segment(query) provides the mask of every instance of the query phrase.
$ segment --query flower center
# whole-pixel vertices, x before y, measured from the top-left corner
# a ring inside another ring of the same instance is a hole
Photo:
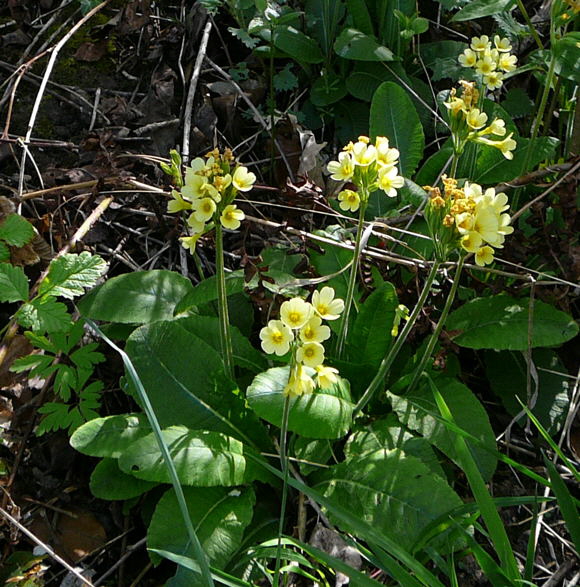
[[[290,322],[294,324],[299,323],[301,319],[301,316],[299,312],[291,312],[288,317]]]
[[[277,344],[279,344],[283,342],[283,336],[281,332],[274,332],[272,335],[272,341]]]

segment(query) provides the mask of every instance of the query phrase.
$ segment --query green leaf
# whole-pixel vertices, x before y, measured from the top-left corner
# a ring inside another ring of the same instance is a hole
[[[182,484],[206,487],[239,485],[245,482],[246,461],[243,452],[243,444],[237,440],[219,433],[200,430],[190,430],[183,426],[174,426],[161,431],[168,447],[178,475],[179,480]],[[171,478],[155,435],[152,433],[134,442],[119,456],[119,466],[121,470],[138,478],[159,483],[171,483]]]
[[[276,26],[274,30],[273,39],[273,43],[275,47],[284,52],[300,63],[305,63],[312,64],[321,63],[324,59],[319,46],[315,40],[291,26]]]
[[[40,436],[48,432],[60,430],[75,429],[85,421],[77,406],[72,407],[65,403],[47,402],[37,410],[39,413],[45,415],[36,429],[36,435]]]
[[[515,4],[517,0],[474,0],[453,16],[452,21],[458,22],[471,20],[510,10]]]
[[[217,281],[216,275],[212,275],[202,281],[194,287],[180,300],[175,307],[174,314],[177,315],[185,312],[195,306],[201,306],[218,300]],[[241,270],[226,275],[226,295],[229,296],[243,292],[245,284],[244,272]]]
[[[317,389],[311,394],[290,398],[288,429],[309,438],[340,438],[348,432],[351,423],[353,407],[351,400],[348,382],[340,377],[339,382],[329,389],[325,390]],[[279,427],[281,426],[284,406],[286,398],[283,392],[288,381],[289,367],[272,368],[256,376],[247,391],[247,400],[252,409],[262,418]]]
[[[569,394],[570,383],[566,376],[566,369],[554,351],[547,349],[535,349],[532,354],[533,363],[537,372],[538,386],[538,393],[535,404],[531,411],[551,434],[555,434],[563,424],[567,414],[570,401]],[[507,351],[496,352],[488,350],[485,354],[486,372],[493,392],[500,398],[503,405],[513,418],[523,411],[518,399],[526,405],[528,367],[523,354],[519,352]],[[524,413],[518,423],[523,426],[527,418]],[[532,381],[532,392],[536,389]]]
[[[367,35],[360,31],[352,28],[344,28],[334,43],[334,49],[337,55],[346,59],[361,61],[392,61],[396,58],[389,49],[379,44],[374,37]]]
[[[407,428],[420,434],[457,464],[459,457],[455,450],[455,433],[451,431],[437,418],[439,411],[428,386],[424,385],[404,396],[397,396],[388,392],[388,398],[401,423]],[[478,439],[491,451],[496,451],[495,436],[485,410],[474,394],[463,384],[451,378],[440,377],[435,381],[449,408],[457,425]],[[489,481],[495,469],[497,460],[493,453],[479,446],[472,445],[466,440],[476,463],[483,477]]]
[[[425,142],[422,126],[413,103],[405,91],[398,85],[392,82],[384,82],[377,90],[371,103],[370,120],[370,131],[372,137],[383,136],[389,138],[391,146],[396,147],[400,153],[400,160],[399,167],[401,175],[411,177],[416,169],[419,162],[422,158]],[[405,116],[400,116],[403,111]]]
[[[255,494],[251,487],[241,489],[184,487],[183,491],[195,530],[204,551],[214,567],[223,568],[241,545],[244,532],[251,521],[255,502]],[[148,547],[152,549],[167,550],[190,557],[194,556],[181,516],[174,490],[170,489],[163,496],[158,503],[150,523],[147,535]],[[160,556],[152,554],[151,558],[155,564],[160,562]]]
[[[32,354],[25,357],[22,357],[15,360],[10,367],[10,372],[19,373],[29,370],[31,370],[31,375],[40,375],[44,370],[50,368],[55,356],[49,355]]]
[[[364,363],[377,366],[384,357],[392,339],[391,332],[395,315],[395,310],[398,305],[398,300],[394,286],[390,282],[385,282],[370,295],[362,306],[357,316],[351,333],[348,338],[347,343],[350,347],[351,360],[356,363]]]
[[[0,241],[0,263],[1,263],[9,262],[11,257],[10,250],[6,244],[4,242]]]
[[[152,270],[135,272],[115,277],[93,290],[81,299],[78,305],[81,314],[91,319],[122,323],[145,323],[172,318],[178,303],[193,289],[190,280],[177,273],[165,270]]]
[[[507,92],[505,100],[501,104],[502,106],[512,118],[521,118],[528,115],[533,111],[534,103],[523,88],[512,88]]]
[[[560,76],[570,80],[577,84],[580,84],[580,32],[574,31],[568,33],[554,43],[552,49],[556,58],[555,68],[555,72]]]
[[[108,267],[101,257],[85,252],[78,254],[65,254],[55,259],[50,263],[48,274],[42,281],[39,288],[39,295],[59,296],[71,299],[84,293],[86,289],[92,288]]]
[[[478,154],[474,181],[481,184],[490,184],[509,181],[523,174],[527,159],[527,169],[532,169],[545,160],[553,156],[559,143],[558,139],[551,137],[539,137],[531,144],[529,139],[518,137],[513,160],[507,160],[501,153],[499,149],[485,145],[478,145]]]
[[[69,355],[70,360],[80,369],[89,370],[93,370],[95,364],[104,362],[105,358],[103,354],[94,350],[98,347],[98,343],[90,343],[78,349]]]
[[[452,336],[454,342],[464,347],[476,349],[519,350],[526,350],[528,346],[529,310],[529,299],[514,299],[505,293],[487,298],[478,298],[467,303],[450,314],[447,320],[446,328]],[[555,346],[572,339],[578,332],[578,326],[571,316],[540,300],[534,300],[534,310],[531,325],[531,347]]]
[[[346,86],[343,77],[329,71],[314,81],[311,90],[310,98],[312,103],[319,107],[330,105],[342,99],[347,93]]]
[[[324,490],[325,496],[338,505],[357,513],[361,518],[387,537],[395,541],[404,548],[410,550],[413,545],[430,523],[456,508],[462,506],[462,501],[443,478],[435,475],[419,460],[399,450],[379,449],[361,456],[355,456],[332,468],[328,475],[328,479],[314,488]],[[435,540],[435,547],[440,548],[444,545],[446,537],[442,535]],[[351,530],[337,521],[346,531]]]
[[[378,420],[361,430],[356,431],[348,440],[344,448],[346,459],[361,457],[379,450],[386,449],[390,450],[400,448],[407,455],[412,456],[418,459],[431,470],[433,474],[437,475],[444,479],[446,478],[442,468],[439,462],[439,458],[435,453],[430,443],[423,437],[414,436],[409,432],[401,428],[396,418],[392,415],[386,418]]]
[[[441,172],[451,161],[453,154],[453,147],[445,145],[442,148],[428,158],[417,173],[414,181],[419,185],[433,185]]]
[[[349,15],[353,20],[355,28],[367,35],[373,35],[374,31],[373,22],[369,13],[365,0],[346,0]]]
[[[29,288],[28,280],[22,267],[12,265],[5,263],[0,263],[0,302],[10,302],[23,301],[28,298]]]
[[[93,495],[99,499],[110,500],[122,500],[131,499],[139,496],[156,486],[157,484],[139,479],[120,470],[117,460],[112,458],[104,458],[94,469],[90,479],[90,488]]]
[[[174,425],[184,425],[191,429],[201,428],[227,434],[250,444],[254,443],[265,448],[270,446],[268,435],[259,420],[245,404],[245,400],[237,393],[235,384],[225,376],[223,361],[219,353],[201,338],[189,331],[186,322],[178,320],[152,323],[135,330],[127,341],[126,349],[143,383],[161,426],[165,428]]]
[[[292,71],[292,63],[287,63],[285,67],[274,75],[273,80],[274,87],[276,91],[288,91],[294,89],[298,87],[298,79]]]
[[[33,225],[18,214],[14,213],[7,216],[0,225],[0,241],[3,241],[9,245],[17,247],[21,247],[31,241],[35,233]]]
[[[24,304],[19,310],[16,315],[18,323],[22,326],[34,330],[37,334],[41,334],[45,332],[61,332],[70,329],[70,316],[65,305],[57,301],[52,297],[45,298],[38,298]]]
[[[96,457],[109,457],[115,459],[119,458],[129,445],[150,433],[151,429],[144,414],[123,414],[94,419],[79,427],[71,437],[70,444],[76,450],[86,455]]]

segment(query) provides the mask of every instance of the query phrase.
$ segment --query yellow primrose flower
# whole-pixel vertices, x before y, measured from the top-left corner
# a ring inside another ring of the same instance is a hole
[[[293,329],[300,329],[309,321],[313,314],[314,310],[311,304],[297,297],[295,297],[282,303],[280,310],[280,316],[283,323],[287,326]]]
[[[206,162],[202,158],[198,157],[191,162],[190,166],[185,169],[185,183],[190,182],[194,176],[199,174],[203,172],[206,168]]]
[[[488,76],[490,74],[495,70],[497,66],[495,61],[489,56],[485,56],[477,62],[475,67],[476,73],[484,76]]]
[[[492,263],[494,259],[494,249],[487,245],[480,248],[475,254],[475,261],[478,266],[484,266]]]
[[[194,211],[194,215],[195,219],[199,222],[206,222],[210,220],[216,210],[216,204],[214,200],[210,197],[206,197],[201,199],[196,200],[192,203],[192,207]]]
[[[394,148],[389,148],[389,140],[385,137],[377,137],[376,144],[376,161],[380,167],[392,167],[396,165],[400,155],[398,150]]]
[[[235,230],[239,228],[241,221],[244,220],[245,216],[244,212],[237,208],[236,204],[231,204],[226,206],[222,212],[220,219],[222,225],[226,228],[231,230]]]
[[[331,173],[331,178],[337,181],[348,181],[354,176],[354,162],[351,157],[349,152],[344,152],[344,151],[340,153],[339,152],[338,161],[332,161],[328,163],[327,168],[328,172]]]
[[[221,198],[217,189],[209,183],[207,177],[199,175],[193,175],[185,184],[181,189],[182,195],[184,198],[192,202],[200,198],[210,197],[219,202]]]
[[[478,184],[474,183],[470,183],[466,181],[463,188],[464,195],[468,198],[476,199],[482,197],[482,187]]]
[[[308,374],[302,365],[298,364],[291,374],[288,382],[284,390],[284,395],[292,397],[298,397],[303,395],[312,393],[314,391],[315,385],[314,381]]]
[[[483,130],[481,134],[493,134],[498,136],[502,136],[506,135],[505,120],[497,118],[484,130]]]
[[[473,108],[467,113],[466,117],[466,121],[469,126],[474,129],[478,129],[483,127],[486,124],[488,117],[484,112],[480,112],[479,108]]]
[[[500,88],[503,84],[503,74],[499,71],[493,71],[483,77],[483,82],[486,86],[488,90],[492,91]]]
[[[223,175],[225,176],[220,175],[216,175],[213,179],[213,184],[216,189],[222,194],[224,193],[227,188],[232,182],[232,178],[230,174]]]
[[[253,172],[249,172],[247,168],[243,166],[240,166],[235,169],[232,179],[233,186],[239,191],[244,192],[250,191],[253,187],[256,180],[256,176]]]
[[[516,141],[512,139],[513,133],[510,133],[506,138],[501,141],[495,141],[488,139],[484,137],[477,137],[474,141],[484,144],[500,149],[505,158],[509,160],[513,159],[513,155],[512,151],[517,147]]]
[[[317,342],[309,342],[304,344],[297,349],[296,356],[297,361],[309,367],[315,367],[322,364],[324,361],[324,349],[323,345]]]
[[[368,145],[370,143],[370,139],[369,137],[365,135],[362,135],[357,138],[358,142],[360,142],[364,143]]]
[[[461,234],[465,234],[473,230],[474,222],[474,217],[472,213],[466,212],[455,215],[455,223],[458,230]]]
[[[355,212],[359,208],[360,204],[360,198],[357,192],[347,189],[348,190],[343,190],[338,194],[339,206],[342,210],[347,211]]]
[[[477,55],[472,49],[468,48],[459,56],[458,60],[461,65],[465,67],[474,67],[477,61]]]
[[[315,367],[317,374],[317,385],[320,389],[324,390],[328,389],[334,385],[338,382],[337,373],[338,375],[338,370],[335,368],[323,365],[319,365]]]
[[[191,209],[191,203],[184,200],[179,192],[175,190],[172,190],[172,200],[167,203],[167,209],[168,213],[176,213],[182,210],[187,210]]]
[[[507,52],[511,51],[512,47],[509,39],[507,38],[500,38],[500,36],[495,34],[494,39],[494,44],[496,48],[499,52]]]
[[[285,354],[289,351],[290,345],[294,337],[290,328],[280,320],[270,320],[267,326],[261,329],[259,336],[261,340],[261,346],[264,351],[269,354],[274,354],[281,356]]]
[[[366,167],[372,163],[376,160],[377,152],[377,148],[373,145],[369,145],[362,141],[359,141],[353,145],[351,153],[353,158],[354,164],[362,167]]]
[[[510,72],[516,70],[517,56],[505,53],[500,56],[498,63],[499,68],[505,72]]]
[[[319,316],[315,315],[310,318],[310,319],[299,332],[300,339],[305,343],[312,342],[320,343],[330,338],[331,334],[329,326],[322,325],[322,320]]]
[[[388,197],[396,197],[397,193],[396,190],[404,186],[404,178],[398,175],[398,171],[397,167],[384,167],[379,169],[378,178],[378,187],[385,192]]]
[[[457,116],[461,111],[465,112],[467,109],[466,105],[463,99],[455,97],[452,97],[448,102],[444,102],[445,106],[450,110],[453,116]]]
[[[179,241],[180,240],[183,247],[184,248],[189,250],[191,254],[195,253],[196,244],[201,235],[201,233],[192,236],[184,237],[180,237]]]
[[[199,220],[195,217],[195,213],[193,213],[188,217],[187,222],[188,225],[191,229],[192,233],[197,234],[202,234],[205,229],[205,222]]]
[[[312,305],[317,314],[323,319],[328,320],[335,320],[339,318],[344,309],[344,301],[340,298],[335,298],[335,292],[333,288],[325,285],[320,291],[315,291],[312,296]]]
[[[473,37],[471,41],[471,48],[475,51],[484,51],[489,48],[491,44],[487,35],[483,35],[480,37]]]
[[[483,243],[481,236],[477,232],[469,232],[461,238],[461,245],[466,251],[474,253],[479,250]]]

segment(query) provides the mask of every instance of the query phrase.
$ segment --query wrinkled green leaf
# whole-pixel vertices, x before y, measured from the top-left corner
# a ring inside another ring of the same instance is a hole
[[[288,424],[288,429],[309,438],[340,438],[348,432],[352,417],[353,406],[351,400],[348,382],[341,378],[332,388],[325,390],[317,389],[311,394],[290,398],[290,404]],[[272,368],[255,377],[247,392],[247,400],[252,409],[262,418],[279,427],[281,426],[285,397],[283,392],[288,380],[289,367]]]
[[[16,315],[18,323],[25,328],[29,328],[40,334],[47,332],[61,332],[70,329],[70,316],[65,305],[51,297],[46,298],[38,298],[30,302],[25,303],[19,310]]]
[[[241,485],[245,480],[246,463],[243,453],[243,444],[237,440],[219,433],[200,430],[193,431],[181,426],[173,426],[162,431],[163,437],[167,445],[180,482],[184,485],[191,485],[203,487]],[[143,480],[161,483],[171,483],[171,477],[154,433],[150,433],[132,443],[119,457],[119,466],[122,471]]]
[[[156,483],[145,481],[125,473],[120,470],[117,460],[112,458],[103,458],[97,465],[93,471],[90,480],[90,488],[93,495],[99,499],[110,500],[125,500],[137,497],[156,486]]]
[[[400,153],[399,168],[400,174],[409,177],[414,173],[420,160],[422,159],[425,142],[422,126],[413,103],[405,91],[398,85],[392,82],[386,82],[377,89],[371,104],[370,119],[370,131],[372,137],[385,136],[390,139],[390,145],[397,148]],[[406,114],[401,116],[402,111]]]
[[[177,273],[165,270],[152,270],[135,272],[114,277],[93,290],[81,299],[78,305],[81,314],[91,319],[122,323],[145,323],[172,318],[177,304],[193,289],[190,280]]]
[[[456,14],[455,14],[451,20],[457,22],[472,20],[495,14],[501,12],[510,10],[515,4],[517,0],[473,0]]]
[[[0,241],[3,241],[9,245],[17,247],[21,247],[31,241],[35,233],[35,229],[28,221],[18,214],[14,213],[8,215],[0,224]]]
[[[531,348],[560,345],[578,334],[578,326],[571,316],[540,300],[535,300],[532,322],[529,326],[529,299],[514,299],[505,293],[487,298],[478,298],[467,303],[449,315],[446,326],[455,343],[468,348],[480,349],[484,348],[502,350],[526,350],[528,346],[528,330],[531,326]]]

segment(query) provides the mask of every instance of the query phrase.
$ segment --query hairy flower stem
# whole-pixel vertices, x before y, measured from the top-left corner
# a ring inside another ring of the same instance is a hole
[[[387,373],[401,349],[414,325],[426,301],[442,261],[435,260],[430,271],[414,309],[404,327],[387,354],[382,361],[375,376],[359,401],[355,407],[353,414],[353,420],[357,415],[366,405],[384,382]]]
[[[348,331],[348,325],[350,312],[354,297],[360,261],[362,236],[364,224],[365,213],[368,201],[368,192],[366,193],[361,193],[361,198],[358,223],[352,262],[345,304],[345,308],[342,317],[342,321],[339,334],[336,345],[336,353],[338,358],[342,357]],[[361,192],[365,192],[364,188]]]
[[[289,470],[287,453],[287,441],[288,423],[290,403],[290,396],[286,394],[283,411],[282,425],[280,433],[280,458],[283,477],[283,482],[281,506],[278,531],[278,539],[273,587],[279,587],[279,581],[281,561],[282,538],[284,526],[285,513],[288,491],[288,482]],[[291,374],[293,366],[291,366]]]
[[[464,262],[464,255],[461,255],[457,265],[451,289],[449,293],[442,312],[434,331],[431,336],[421,359],[414,373],[413,378],[407,389],[406,393],[411,393],[416,386],[426,364],[430,357],[442,331],[456,294],[460,280],[461,275]]]
[[[223,232],[221,223],[217,221],[215,230],[216,238],[216,271],[218,295],[218,308],[220,328],[220,341],[226,373],[230,378],[233,378],[233,355],[232,346],[229,329],[229,318],[225,278],[224,256],[223,243]]]

